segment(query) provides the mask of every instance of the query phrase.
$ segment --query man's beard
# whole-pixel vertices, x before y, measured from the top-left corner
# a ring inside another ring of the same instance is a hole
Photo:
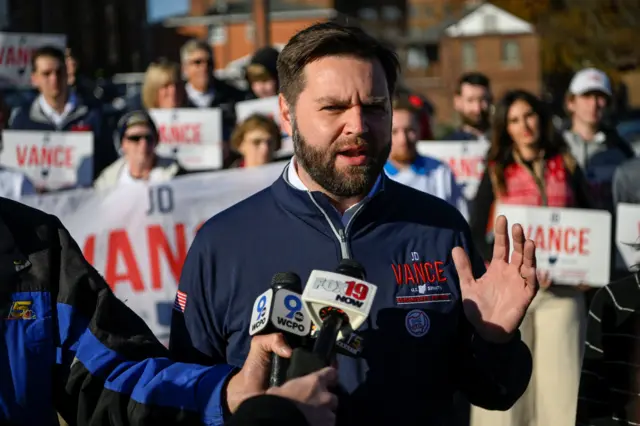
[[[477,117],[472,117],[461,113],[461,117],[463,125],[469,126],[483,132],[487,131],[489,127],[490,120],[489,119],[489,115],[488,111],[484,111]]]
[[[339,197],[353,197],[367,193],[373,187],[385,164],[391,148],[391,144],[385,145],[379,153],[372,152],[375,147],[364,139],[360,137],[334,145],[325,150],[320,150],[309,145],[299,131],[295,121],[292,125],[292,139],[295,157],[297,161],[315,182],[332,195]],[[336,166],[336,159],[340,151],[347,147],[353,146],[366,147],[367,162],[363,165],[349,166],[344,170],[338,170]]]
[[[416,150],[414,145],[413,147],[409,147],[399,152],[395,152],[391,151],[389,158],[394,161],[400,164],[412,164],[415,160],[417,156]]]

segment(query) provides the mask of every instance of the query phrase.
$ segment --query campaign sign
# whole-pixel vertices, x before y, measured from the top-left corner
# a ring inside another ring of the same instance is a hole
[[[32,54],[36,49],[45,45],[49,45],[57,47],[64,51],[66,44],[66,36],[62,34],[46,34],[16,33],[0,32],[0,87],[20,87],[31,86],[31,66]]]
[[[235,107],[237,122],[240,123],[247,119],[250,116],[254,114],[259,114],[264,115],[274,120],[279,126],[280,124],[279,109],[278,96],[271,96],[273,97],[262,98],[244,101],[236,103]]]
[[[570,285],[585,284],[593,286],[603,286],[609,283],[610,275],[611,225],[611,214],[606,211],[564,208],[539,207],[508,205],[496,205],[497,215],[505,215],[510,227],[517,222],[523,226],[525,237],[534,240],[536,248],[537,269],[549,272],[552,280],[558,284]]]
[[[467,200],[472,200],[474,199],[485,168],[485,159],[489,144],[485,141],[420,141],[417,145],[417,150],[420,155],[436,158],[450,166],[456,178],[457,183],[463,187],[464,195]]]
[[[150,109],[150,114],[155,122],[158,129],[160,141],[156,151],[160,156],[174,158],[187,170],[200,170],[221,169],[223,164],[222,125],[222,114],[220,108],[201,108],[197,109],[182,108],[178,109]]]
[[[93,132],[52,132],[9,130],[3,130],[2,135],[3,148],[0,154],[0,165],[22,172],[38,187],[48,190],[54,190],[76,186],[79,183],[86,184],[91,181],[93,173],[93,160],[94,136]]]

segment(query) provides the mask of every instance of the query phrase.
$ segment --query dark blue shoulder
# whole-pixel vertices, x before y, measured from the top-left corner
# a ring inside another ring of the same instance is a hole
[[[196,238],[203,234],[207,235],[206,239],[210,241],[220,240],[221,235],[237,234],[240,229],[245,229],[250,233],[251,227],[260,226],[260,219],[270,214],[274,214],[275,202],[273,195],[271,186],[270,186],[216,214],[206,221],[200,229]],[[213,234],[217,238],[208,238]]]

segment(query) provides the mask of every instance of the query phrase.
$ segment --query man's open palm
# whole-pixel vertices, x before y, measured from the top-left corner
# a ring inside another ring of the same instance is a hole
[[[453,249],[452,256],[459,278],[465,315],[480,336],[487,341],[499,343],[508,340],[520,325],[524,316],[538,289],[536,270],[535,245],[532,240],[525,240],[524,232],[520,223],[512,226],[513,252],[509,263],[510,243],[508,233],[508,224],[505,216],[498,216],[494,230],[495,239],[492,259],[485,274],[478,279],[474,279],[471,263],[465,251],[460,246]]]

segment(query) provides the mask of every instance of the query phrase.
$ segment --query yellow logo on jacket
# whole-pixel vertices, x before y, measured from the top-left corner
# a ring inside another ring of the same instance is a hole
[[[32,305],[32,301],[14,301],[10,309],[8,314],[7,319],[14,320],[22,319],[27,320],[31,320],[36,318],[35,312],[31,309]]]

